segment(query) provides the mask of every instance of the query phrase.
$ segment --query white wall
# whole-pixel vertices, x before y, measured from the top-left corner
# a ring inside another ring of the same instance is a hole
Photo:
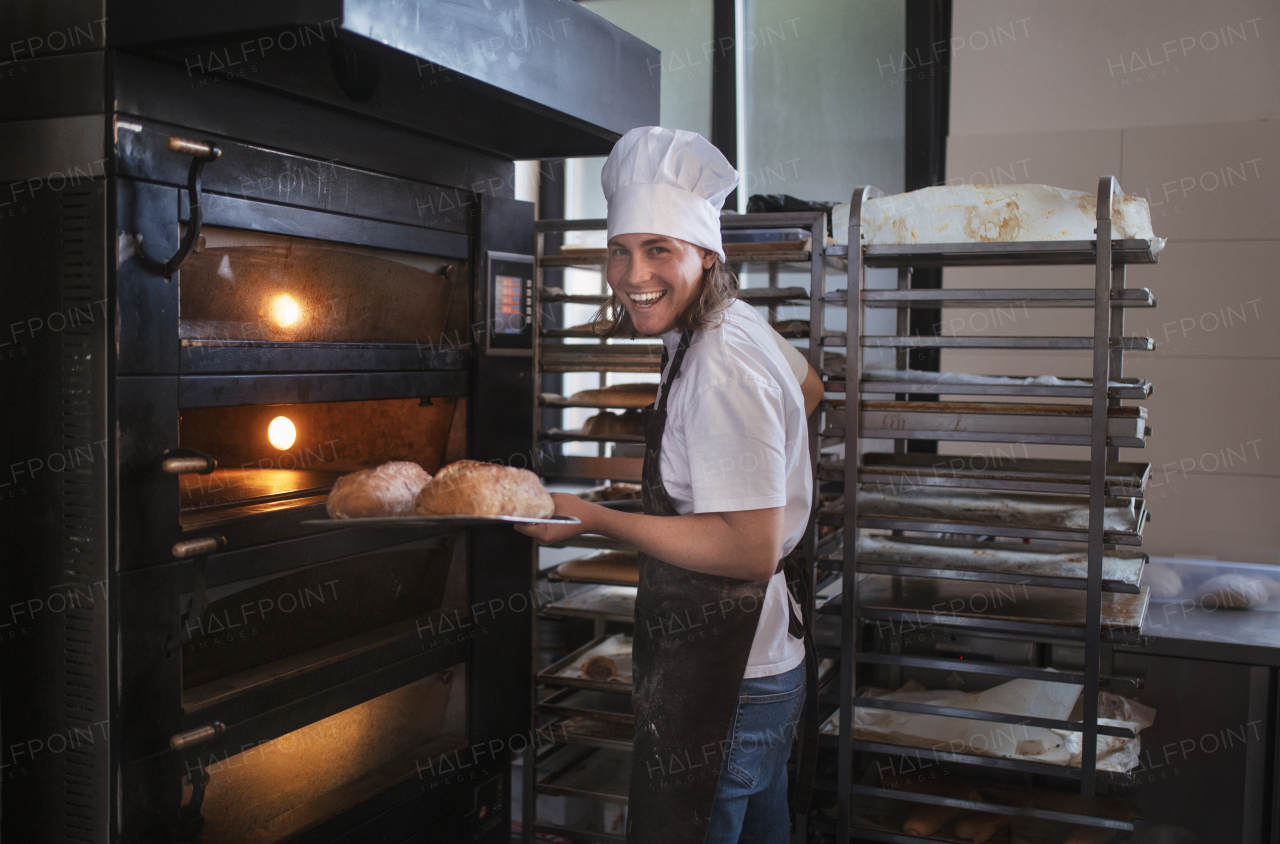
[[[1126,0],[1119,2],[1034,3],[1027,0],[962,0],[955,4],[948,174],[951,181],[1043,183],[1094,192],[1099,175],[1116,175],[1126,193],[1149,198],[1156,234],[1170,238],[1158,265],[1130,268],[1129,285],[1150,287],[1160,306],[1153,311],[1130,310],[1126,332],[1154,337],[1156,352],[1129,355],[1125,374],[1150,378],[1156,388],[1147,405],[1154,434],[1146,450],[1125,450],[1122,458],[1152,462],[1155,472],[1144,551],[1280,564],[1280,297],[1276,282],[1280,256],[1280,4],[1274,0],[1206,3],[1189,0]],[[981,372],[1088,374],[1088,354],[1022,355],[946,352],[944,369]],[[1093,278],[1070,268],[1043,270],[946,270],[947,286],[1086,286]],[[996,330],[974,313],[958,332],[1088,334],[1087,313],[1031,312]]]

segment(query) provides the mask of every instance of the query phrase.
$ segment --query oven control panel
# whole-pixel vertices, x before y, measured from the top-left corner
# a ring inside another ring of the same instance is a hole
[[[534,258],[530,256],[498,252],[488,252],[488,310],[485,334],[488,350],[532,350],[532,345]]]

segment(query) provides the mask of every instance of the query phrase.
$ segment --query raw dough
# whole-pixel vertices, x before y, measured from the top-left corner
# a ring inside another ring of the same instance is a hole
[[[583,435],[603,437],[630,436],[643,437],[643,427],[639,411],[632,409],[620,415],[607,411],[603,411],[587,419],[583,424],[582,431]]]
[[[569,402],[626,408],[640,408],[655,402],[658,388],[657,383],[630,383],[613,385],[600,388],[580,391],[569,397]]]
[[[1166,564],[1154,563],[1148,563],[1144,569],[1141,584],[1148,587],[1150,591],[1150,597],[1154,599],[1165,599],[1174,598],[1182,592],[1183,586],[1182,580],[1179,574],[1173,567]]]
[[[988,841],[994,834],[1010,822],[1010,816],[990,813],[966,811],[958,817],[954,826],[955,837],[978,844]]]
[[[547,518],[555,512],[554,504],[537,475],[527,470],[470,460],[461,460],[444,467],[419,493],[415,510],[418,515],[517,516],[532,518]]]
[[[1233,574],[1227,574],[1208,579],[1197,589],[1196,600],[1203,610],[1210,611],[1218,609],[1250,609],[1267,603],[1270,597],[1262,577]]]
[[[391,461],[372,469],[361,470],[338,478],[327,499],[326,507],[329,517],[336,519],[399,516],[412,516],[417,497],[424,486],[432,480],[432,476],[414,462]]]

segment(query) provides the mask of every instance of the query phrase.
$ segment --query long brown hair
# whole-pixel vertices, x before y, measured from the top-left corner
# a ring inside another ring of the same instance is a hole
[[[698,295],[676,319],[675,329],[681,331],[689,330],[698,331],[717,324],[722,313],[736,297],[739,286],[737,276],[718,256],[714,264],[703,272]],[[602,338],[637,336],[633,322],[620,298],[611,290],[608,300],[592,318],[592,323],[599,325],[594,331]]]

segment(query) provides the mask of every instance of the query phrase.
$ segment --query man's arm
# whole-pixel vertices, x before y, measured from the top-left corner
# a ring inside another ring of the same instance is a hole
[[[811,416],[819,405],[824,395],[824,387],[820,376],[811,365],[807,365],[807,371],[801,383],[801,389],[803,394],[806,417]]]
[[[643,552],[673,565],[703,573],[756,581],[767,581],[772,577],[782,553],[784,507],[743,511],[663,517],[622,512],[584,501],[573,495],[553,493],[557,515],[575,516],[582,523],[577,525],[517,524],[516,529],[543,544],[561,541],[583,533],[600,534],[631,545]]]

